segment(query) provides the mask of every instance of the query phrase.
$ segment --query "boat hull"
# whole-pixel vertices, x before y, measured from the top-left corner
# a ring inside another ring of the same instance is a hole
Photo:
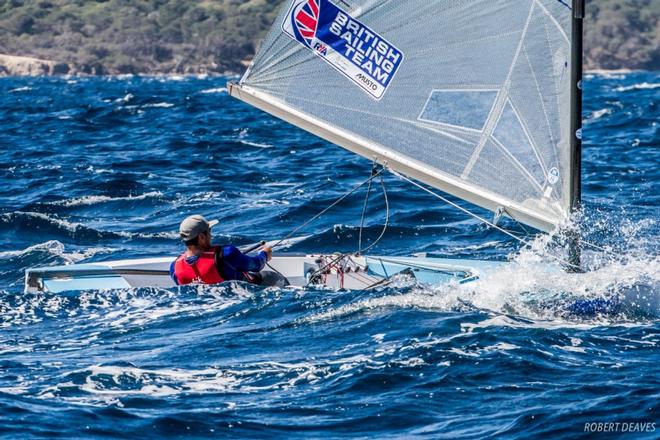
[[[278,272],[287,278],[291,285],[301,287],[310,284],[322,284],[332,288],[363,289],[381,285],[397,275],[408,275],[423,283],[436,285],[453,282],[465,283],[477,280],[482,273],[508,263],[417,257],[360,256],[347,257],[337,262],[337,256],[330,254],[285,254],[273,258],[266,269]],[[56,293],[73,290],[99,290],[146,287],[173,288],[175,284],[169,274],[169,268],[175,257],[161,257],[141,259],[112,261],[27,269],[25,291],[39,291]]]

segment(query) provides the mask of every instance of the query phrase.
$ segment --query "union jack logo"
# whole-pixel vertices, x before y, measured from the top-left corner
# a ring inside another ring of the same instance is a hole
[[[306,0],[299,5],[294,9],[293,16],[295,25],[298,31],[305,41],[307,45],[311,47],[312,42],[316,34],[319,16],[319,0]]]

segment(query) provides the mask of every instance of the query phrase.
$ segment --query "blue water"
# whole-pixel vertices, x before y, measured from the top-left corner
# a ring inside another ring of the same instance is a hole
[[[589,240],[608,249],[585,252],[585,260],[594,271],[576,278],[559,271],[552,276],[533,269],[551,248],[540,239],[517,255],[517,243],[389,174],[385,180],[392,212],[390,228],[373,253],[404,255],[423,251],[441,256],[502,259],[511,254],[520,264],[479,287],[429,287],[405,281],[371,292],[255,288],[238,283],[202,288],[71,292],[63,295],[23,293],[23,270],[34,266],[177,254],[180,250],[175,231],[181,218],[195,212],[222,220],[216,231],[217,241],[244,244],[283,236],[369,175],[370,163],[232,99],[224,88],[226,78],[0,78],[0,435],[9,438],[158,438],[165,437],[383,438],[584,437],[585,423],[652,423],[634,438],[657,438],[660,431],[660,316],[634,304],[578,316],[565,306],[579,298],[609,300],[635,291],[650,299],[659,296],[660,73],[638,73],[625,75],[589,76],[586,81],[584,170],[585,230]],[[298,234],[287,252],[349,251],[356,249],[363,190]],[[376,239],[384,222],[384,205],[375,188],[366,219],[365,242]]]

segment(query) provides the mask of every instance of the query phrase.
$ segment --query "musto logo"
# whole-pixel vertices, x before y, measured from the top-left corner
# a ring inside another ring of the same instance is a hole
[[[403,60],[403,53],[377,33],[336,6],[328,0],[294,0],[281,29],[292,38],[311,50],[334,68],[343,74],[374,98],[379,99],[384,95]]]

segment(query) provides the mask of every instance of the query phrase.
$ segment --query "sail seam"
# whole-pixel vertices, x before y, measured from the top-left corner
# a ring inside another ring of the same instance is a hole
[[[476,147],[461,176],[462,179],[466,180],[480,156],[482,151],[495,128],[494,120],[499,118],[504,108],[504,104],[506,101],[512,81],[512,77],[529,28],[533,14],[535,3],[531,1],[531,7],[524,27],[522,31],[519,43],[515,53],[506,79],[494,102],[492,111],[487,120],[480,139]]]
[[[561,130],[561,118],[562,116],[560,98],[561,95],[558,83],[559,84],[563,80],[565,68],[564,66],[564,70],[559,81],[555,78],[553,78],[553,85],[555,93],[556,114],[559,115],[560,122],[559,140],[552,146],[556,148],[551,149],[554,161],[554,165],[560,163],[560,159],[557,153],[558,146],[562,142],[563,134]],[[547,41],[549,38],[549,32],[547,21],[544,25],[544,27]],[[563,182],[563,174],[560,178]],[[548,169],[553,165],[549,164]],[[563,184],[561,186],[563,189]]]
[[[472,142],[462,138],[458,136],[448,132],[424,123],[419,124],[414,121],[411,121],[403,119],[397,119],[405,123],[410,123],[410,124],[433,132],[444,136],[462,143],[468,145],[472,145]]]
[[[530,174],[530,173],[518,159],[506,148],[495,136],[491,137],[494,142],[497,148],[501,149],[504,153],[511,160],[513,165],[519,169],[525,176],[530,183],[542,194],[543,189],[541,185],[537,181],[535,177]]]
[[[547,168],[544,163],[528,129],[527,128],[526,124],[521,117],[516,107],[510,99],[506,100],[510,106],[520,125],[534,153],[537,160],[541,166],[544,176],[547,175]]]
[[[539,0],[533,0],[550,19],[557,28],[564,39],[568,44],[570,44],[570,40],[565,31],[557,20]],[[560,1],[560,3],[564,4],[564,3]]]
[[[554,136],[552,133],[551,126],[545,103],[543,94],[541,92],[537,77],[527,51],[525,48],[523,52],[528,65],[530,69],[530,72],[534,81],[535,87],[540,99],[539,99],[542,109],[548,130],[549,135],[552,143],[554,146],[555,142]]]

